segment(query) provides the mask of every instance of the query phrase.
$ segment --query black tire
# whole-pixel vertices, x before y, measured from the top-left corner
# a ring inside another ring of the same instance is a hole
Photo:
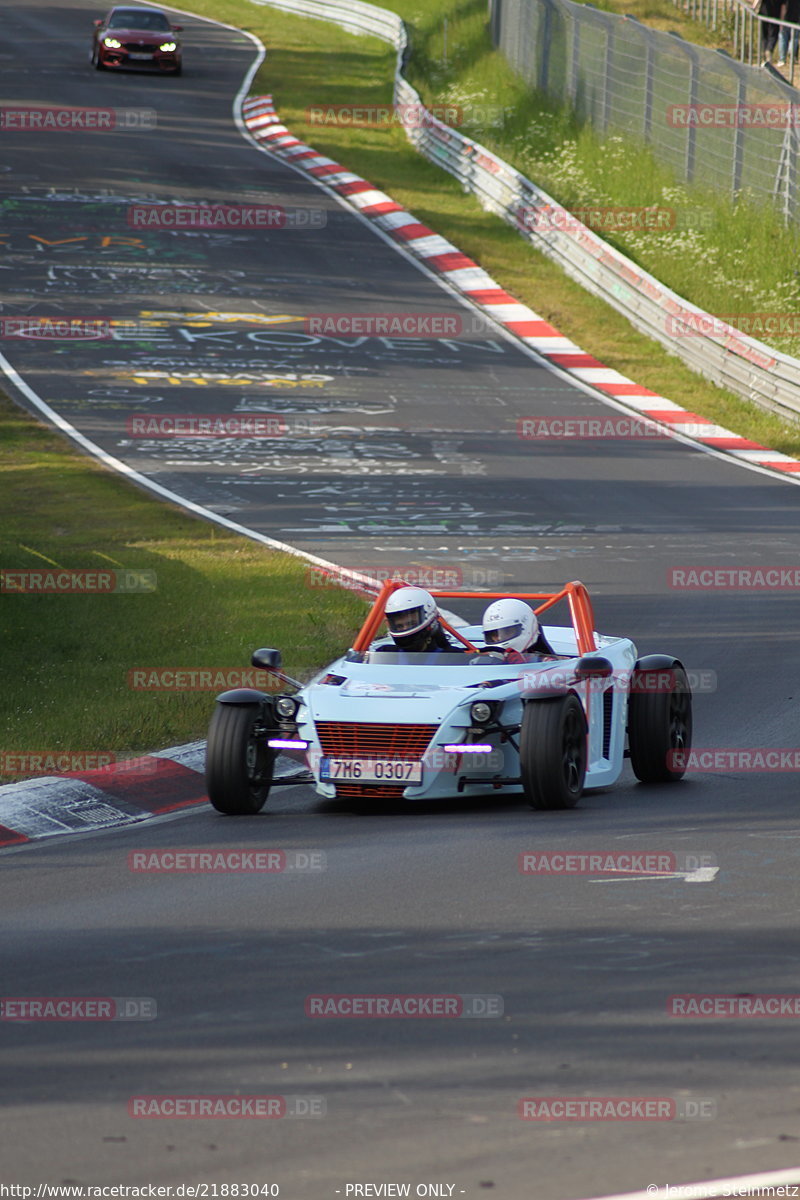
[[[675,763],[673,756],[677,751],[688,757],[692,740],[692,703],[690,687],[684,669],[678,665],[668,668],[670,683],[665,687],[666,670],[634,671],[631,681],[628,715],[628,735],[631,764],[637,779],[644,783],[666,783],[679,781],[685,773],[686,764]],[[652,690],[648,689],[647,676],[653,676]]]
[[[581,702],[571,693],[553,700],[527,702],[524,707],[520,735],[520,767],[525,796],[533,808],[539,810],[567,809],[575,806],[582,795],[587,759],[586,722]]]
[[[271,786],[276,753],[266,747],[264,735],[258,740],[253,734],[260,711],[258,704],[235,705],[217,704],[208,732],[205,776],[208,797],[213,807],[219,812],[229,815],[251,815],[259,812],[266,802]]]
[[[91,60],[91,64],[97,71],[105,69],[100,59],[99,52],[99,48],[95,42],[92,53]]]

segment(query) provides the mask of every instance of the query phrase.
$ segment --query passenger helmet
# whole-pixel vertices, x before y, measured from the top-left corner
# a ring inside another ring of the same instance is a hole
[[[495,601],[486,610],[483,617],[483,626],[484,638],[487,648],[512,649],[521,652],[529,649],[537,640],[539,633],[539,622],[531,607],[519,599],[507,598]]]

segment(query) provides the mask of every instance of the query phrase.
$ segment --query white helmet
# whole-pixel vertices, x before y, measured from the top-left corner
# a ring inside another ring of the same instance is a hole
[[[539,634],[539,623],[535,614],[529,604],[517,599],[508,598],[495,601],[486,610],[483,617],[483,629],[486,646],[517,650],[521,652],[529,649],[537,639]]]
[[[427,591],[420,588],[407,586],[395,590],[386,602],[385,613],[388,629],[394,640],[406,645],[406,639],[416,640],[413,635],[421,634],[437,621],[438,612],[434,597]]]

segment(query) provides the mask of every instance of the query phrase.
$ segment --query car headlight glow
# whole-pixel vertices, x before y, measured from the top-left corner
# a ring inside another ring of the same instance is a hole
[[[476,702],[471,705],[470,714],[472,721],[479,725],[488,723],[492,717],[492,708],[487,702]]]
[[[166,42],[161,44],[159,48],[162,51],[169,52],[173,51],[177,49],[177,42]]]
[[[293,698],[288,696],[278,696],[274,705],[279,716],[284,719],[291,719],[295,717],[299,706],[297,701]]]
[[[121,48],[121,42],[115,38],[111,37],[107,37],[103,38],[104,44],[108,48]]]

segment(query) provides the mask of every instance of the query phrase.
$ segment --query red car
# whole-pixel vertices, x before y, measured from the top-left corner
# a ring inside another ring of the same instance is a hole
[[[95,20],[91,60],[93,66],[98,70],[106,68],[151,68],[162,72],[180,75],[182,68],[181,46],[176,34],[182,30],[182,26],[171,24],[166,14],[157,8],[118,6],[111,9],[105,18]]]

